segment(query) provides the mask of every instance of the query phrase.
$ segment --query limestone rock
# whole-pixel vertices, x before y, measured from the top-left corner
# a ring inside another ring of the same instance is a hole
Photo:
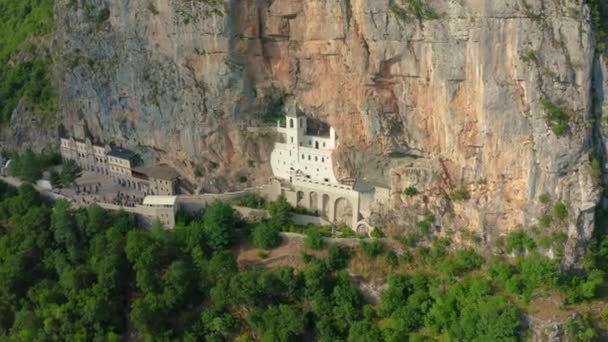
[[[393,229],[397,235],[412,227],[412,214],[431,209],[443,226],[473,228],[489,243],[519,226],[532,227],[544,210],[536,198],[544,192],[568,205],[568,216],[563,229],[568,235],[568,264],[576,262],[593,230],[593,210],[599,199],[599,188],[591,173],[589,153],[594,146],[593,131],[599,116],[593,109],[592,87],[603,96],[604,65],[596,62],[589,10],[583,0],[529,1],[428,0],[424,2],[435,15],[420,21],[411,15],[401,18],[393,13],[385,0],[264,0],[256,1],[128,0],[57,1],[55,43],[59,59],[60,109],[65,127],[83,119],[97,138],[136,149],[141,146],[152,147],[158,158],[173,165],[194,181],[196,165],[202,172],[201,188],[216,190],[218,184],[237,188],[241,174],[248,175],[248,184],[265,182],[270,173],[269,158],[273,137],[248,133],[245,127],[267,123],[288,96],[293,96],[305,113],[335,126],[339,141],[335,168],[344,179],[359,176],[391,183],[394,201],[385,210],[394,212]],[[567,134],[559,138],[550,131],[542,101],[552,101],[570,115]],[[454,204],[448,195],[462,186],[468,189],[472,199]],[[420,201],[407,201],[399,193],[412,184],[421,192]]]

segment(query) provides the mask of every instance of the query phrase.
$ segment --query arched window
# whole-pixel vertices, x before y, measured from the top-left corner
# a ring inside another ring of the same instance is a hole
[[[293,119],[290,119],[290,128],[293,128],[294,126],[294,124]]]
[[[318,160],[318,157],[316,155],[315,157],[315,162],[319,161]]]
[[[319,149],[319,143],[317,140],[315,143],[315,148],[318,149]]]
[[[302,155],[302,159],[305,159],[305,155],[303,153]]]
[[[324,162],[325,162],[324,157],[322,157],[321,161]]]
[[[308,160],[310,161],[311,160],[311,156],[309,154],[308,156]]]
[[[325,148],[326,147],[326,143],[324,141],[323,143],[323,147]]]

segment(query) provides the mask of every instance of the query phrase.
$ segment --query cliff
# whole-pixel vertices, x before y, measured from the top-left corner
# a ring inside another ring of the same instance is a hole
[[[288,96],[296,99],[302,112],[333,125],[339,138],[336,168],[341,178],[364,177],[390,184],[394,199],[375,220],[391,236],[413,231],[419,215],[429,211],[436,215],[438,227],[457,229],[465,227],[477,232],[488,246],[494,246],[501,236],[520,227],[530,230],[544,217],[553,215],[553,204],[559,201],[567,206],[567,218],[554,220],[544,235],[560,232],[567,234],[566,262],[575,263],[592,233],[595,206],[599,202],[598,161],[602,161],[604,121],[601,117],[605,68],[596,55],[590,11],[582,0],[490,1],[466,0],[428,0],[419,8],[414,1],[347,0],[201,1],[177,0],[74,0],[56,1],[54,47],[57,56],[60,120],[69,132],[72,123],[85,121],[94,137],[145,152],[149,157],[171,163],[194,182],[197,168],[201,190],[216,191],[239,187],[245,176],[248,183],[263,183],[270,174],[269,157],[274,137],[247,132],[246,127],[269,124]],[[402,193],[406,187],[416,187],[418,195],[408,196]],[[542,193],[548,194],[549,204],[538,200]],[[547,253],[556,253],[557,246],[548,245]]]

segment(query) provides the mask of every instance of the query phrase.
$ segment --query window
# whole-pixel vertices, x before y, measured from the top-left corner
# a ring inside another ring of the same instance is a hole
[[[303,121],[301,117],[299,121],[300,121],[300,127],[303,127]]]
[[[318,160],[318,157],[316,155],[315,157],[315,162],[319,161]]]
[[[294,140],[292,136],[290,142],[293,143],[294,141]]]
[[[309,154],[308,156],[308,160],[310,161],[311,160],[311,156]]]
[[[322,157],[321,161],[324,162],[325,162],[324,157]]]
[[[302,159],[305,159],[305,155],[303,153],[302,155]]]
[[[326,143],[324,141],[323,143],[323,147],[325,148],[326,147]]]
[[[309,143],[309,146],[312,146],[312,142],[310,139],[308,143]]]
[[[290,128],[293,128],[294,126],[294,124],[293,119],[290,119]]]
[[[319,149],[319,143],[317,140],[315,143],[315,148],[318,149]]]

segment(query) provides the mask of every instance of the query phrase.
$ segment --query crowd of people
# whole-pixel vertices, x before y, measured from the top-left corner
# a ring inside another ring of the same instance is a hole
[[[122,206],[133,207],[137,204],[142,204],[143,200],[143,197],[140,197],[133,195],[126,194],[119,191],[113,198],[111,203],[113,204]]]

